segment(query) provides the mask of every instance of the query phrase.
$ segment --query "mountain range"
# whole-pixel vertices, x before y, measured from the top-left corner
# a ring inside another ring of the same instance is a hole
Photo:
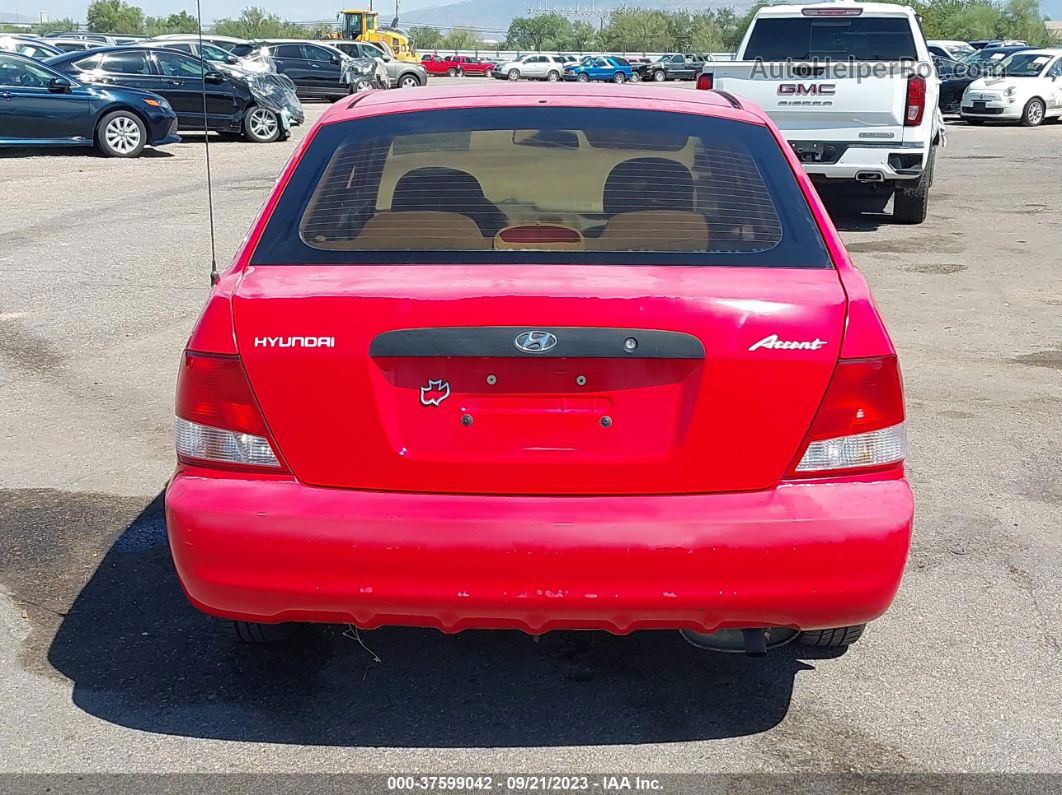
[[[512,19],[546,11],[555,11],[563,14],[573,21],[582,19],[598,28],[602,19],[606,19],[611,9],[625,5],[672,10],[683,9],[694,10],[725,7],[748,8],[753,0],[639,0],[633,3],[613,2],[598,0],[461,0],[447,4],[429,5],[422,0],[420,3],[407,2],[402,5],[400,22],[403,27],[428,26],[444,28],[467,26],[482,31],[485,39],[499,38],[504,35]],[[382,18],[389,15],[383,12],[387,1],[378,5]]]

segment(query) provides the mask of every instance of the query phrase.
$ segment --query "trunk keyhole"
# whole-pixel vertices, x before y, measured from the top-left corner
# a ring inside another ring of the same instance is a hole
[[[461,422],[463,426],[467,427],[472,425],[473,421],[473,417],[468,414],[464,414],[461,418]]]
[[[611,426],[612,422],[612,418],[607,415],[601,417],[600,421],[601,427],[607,428]]]

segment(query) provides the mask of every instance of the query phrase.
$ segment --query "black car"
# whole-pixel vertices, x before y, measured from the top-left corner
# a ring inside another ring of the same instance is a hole
[[[146,145],[157,146],[178,142],[176,113],[162,96],[143,91],[115,86],[87,85],[29,57],[0,51],[0,146],[94,146],[106,155],[118,157],[136,157]]]
[[[669,80],[695,80],[700,74],[706,59],[701,55],[672,53],[663,55],[649,63],[632,65],[634,72],[640,80],[650,80],[658,82],[663,82]]]
[[[288,137],[290,123],[302,121],[271,107],[264,106],[252,91],[247,78],[213,70],[210,64],[177,51],[134,46],[101,48],[89,51],[64,54],[45,61],[53,68],[89,83],[124,86],[153,92],[166,98],[177,113],[179,129],[200,130],[204,128],[204,88],[206,95],[206,122],[210,130],[228,134],[241,134],[253,142],[270,142]]]
[[[232,51],[236,56],[243,57],[258,52],[272,60],[278,73],[286,75],[295,84],[299,98],[321,98],[334,101],[351,93],[351,84],[344,74],[344,60],[347,56],[330,46],[308,41],[261,40],[235,46]]]

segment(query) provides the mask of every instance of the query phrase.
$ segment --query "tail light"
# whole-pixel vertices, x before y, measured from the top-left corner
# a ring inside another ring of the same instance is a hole
[[[821,405],[790,472],[789,477],[815,477],[882,468],[900,463],[906,456],[905,418],[901,377],[895,355],[877,358],[841,360],[838,364]]]
[[[261,472],[288,472],[276,453],[276,449],[239,357],[234,355],[207,354],[185,351],[178,379],[176,406],[176,447],[179,460],[184,463]]]
[[[908,79],[904,120],[904,126],[917,126],[921,124],[925,110],[926,94],[926,79],[919,76],[912,76]]]
[[[696,83],[696,89],[701,90],[711,90],[714,86],[714,75],[711,73],[701,73],[698,77]]]

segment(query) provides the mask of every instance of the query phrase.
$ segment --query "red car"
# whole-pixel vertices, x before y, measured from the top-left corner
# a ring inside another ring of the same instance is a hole
[[[470,628],[561,629],[680,629],[697,645],[756,653],[796,638],[817,645],[848,645],[889,606],[899,585],[911,535],[913,500],[905,474],[904,401],[896,353],[862,275],[855,269],[799,161],[762,110],[728,94],[631,86],[591,92],[580,86],[510,84],[486,93],[450,87],[426,97],[369,92],[334,105],[299,145],[228,271],[217,282],[182,356],[176,402],[178,467],[165,496],[170,542],[180,581],[195,607],[233,622],[243,640],[272,640],[296,621],[434,627],[450,633]]]
[[[486,76],[490,74],[495,67],[493,63],[468,56],[433,55],[427,54],[422,57],[422,64],[430,74],[454,77],[465,75],[477,75]]]

